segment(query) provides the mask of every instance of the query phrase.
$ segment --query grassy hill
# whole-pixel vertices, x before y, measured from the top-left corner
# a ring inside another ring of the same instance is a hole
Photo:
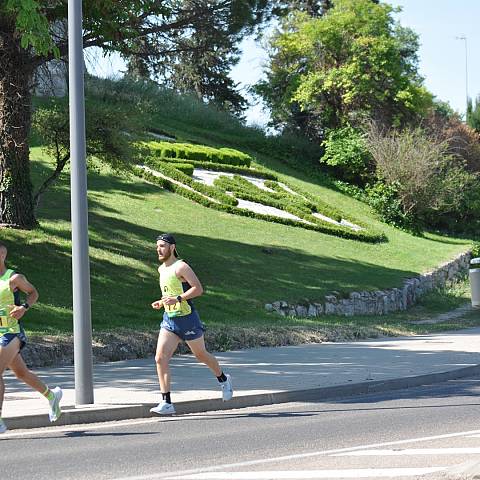
[[[378,222],[369,207],[333,189],[320,174],[313,173],[308,161],[301,162],[302,148],[312,157],[311,147],[283,139],[266,138],[256,129],[243,127],[237,121],[184,97],[166,97],[167,93],[152,100],[150,109],[140,109],[141,120],[147,127],[173,135],[180,141],[237,148],[252,155],[257,163],[277,173],[280,178],[318,196],[385,234],[388,242],[370,244],[212,210],[130,175],[118,173],[105,166],[90,169],[88,177],[92,307],[93,326],[97,331],[121,328],[156,329],[161,316],[150,308],[150,303],[159,297],[155,240],[157,233],[168,231],[177,235],[179,254],[192,265],[208,292],[195,302],[207,326],[236,325],[244,326],[301,324],[302,320],[286,319],[264,312],[264,304],[277,300],[320,299],[329,292],[385,288],[400,285],[403,279],[431,269],[468,248],[469,241],[428,233],[421,239]],[[40,290],[40,302],[28,316],[27,330],[39,333],[71,332],[72,328],[71,265],[69,174],[68,168],[54,187],[45,194],[38,215],[40,227],[34,231],[1,230],[0,236],[9,246],[9,263],[28,277]],[[33,181],[37,185],[54,166],[39,145],[31,149]],[[126,91],[114,101],[136,101],[134,93]],[[297,164],[305,163],[305,168],[293,168]]]

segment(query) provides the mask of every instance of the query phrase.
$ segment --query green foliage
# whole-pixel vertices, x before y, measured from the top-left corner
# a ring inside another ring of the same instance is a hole
[[[478,132],[480,132],[480,96],[478,96],[475,101],[474,106],[470,98],[468,104],[466,120],[468,125],[472,128]]]
[[[197,145],[180,143],[160,142],[151,141],[143,145],[148,148],[155,154],[162,158],[174,158],[189,159],[203,161],[209,161],[224,164],[245,166],[249,167],[252,160],[250,156],[237,150],[229,148],[221,148],[217,149],[203,145]]]
[[[271,222],[292,226],[324,233],[338,237],[370,243],[375,243],[387,241],[385,235],[372,229],[366,230],[354,231],[346,227],[336,225],[325,222],[320,222],[313,224],[303,222],[287,218],[257,213],[252,211],[225,204],[215,202],[200,194],[172,182],[167,179],[160,178],[145,170],[139,167],[134,167],[133,170],[136,175],[173,192],[177,193],[206,207],[225,212]]]
[[[15,17],[17,29],[21,34],[21,47],[25,49],[31,46],[39,55],[46,55],[52,51],[56,58],[60,56],[60,50],[55,44],[50,34],[48,20],[42,8],[41,3],[35,0],[7,0],[4,7],[6,12]],[[2,14],[2,8],[0,4],[0,14]]]
[[[326,139],[323,143],[325,150],[324,154],[319,161],[334,168],[338,176],[349,182],[357,184],[363,184],[368,178],[369,173],[371,173],[371,156],[366,146],[362,133],[350,126],[346,126],[329,132]]]
[[[188,159],[188,164],[192,165],[200,169],[232,173],[247,175],[252,177],[263,178],[273,180],[277,180],[277,175],[265,169],[253,168],[232,165],[207,161],[195,160]],[[162,158],[162,162],[172,163],[174,164],[187,162],[187,160],[178,158]]]
[[[183,184],[191,187],[196,191],[215,199],[220,202],[229,205],[237,205],[238,201],[234,198],[226,194],[221,190],[213,186],[205,185],[204,183],[193,180],[192,178],[170,164],[151,158],[147,158],[143,160],[146,165]],[[194,197],[198,199],[198,194]]]
[[[480,256],[480,242],[473,242],[471,248],[472,258],[479,258]]]
[[[132,162],[136,161],[138,152],[132,143],[130,136],[143,127],[142,123],[132,112],[129,105],[111,104],[97,97],[88,95],[87,91],[85,124],[86,134],[86,148],[87,160],[90,164],[93,157],[107,163],[117,170],[128,169]],[[35,134],[41,141],[44,146],[45,151],[55,159],[55,172],[43,181],[35,195],[35,203],[38,207],[41,196],[58,178],[70,158],[70,141],[68,98],[59,98],[44,102],[34,110],[32,123]]]
[[[420,226],[418,220],[412,212],[404,213],[403,206],[399,194],[399,185],[396,183],[387,184],[381,181],[377,181],[373,186],[367,186],[366,193],[368,202],[379,215],[382,221],[398,228],[418,234],[420,231]]]
[[[191,177],[192,176],[194,171],[194,167],[191,163],[187,163],[175,162],[172,166],[176,169],[187,175]]]
[[[394,8],[384,3],[377,4],[369,0],[336,0],[332,8],[322,17],[312,18],[304,14],[291,15],[270,40],[271,53],[265,79],[257,85],[256,90],[264,99],[272,111],[273,124],[282,127],[291,127],[302,132],[312,138],[322,138],[325,129],[332,129],[348,124],[356,124],[366,117],[372,117],[387,125],[403,123],[425,113],[433,98],[425,89],[417,72],[417,62],[418,37],[410,30],[402,27],[393,21]]]
[[[446,139],[433,138],[419,128],[383,132],[372,124],[367,134],[367,143],[376,165],[377,178],[389,188],[378,185],[369,195],[377,210],[381,212],[382,216],[395,224],[404,225],[413,224],[417,229],[421,226],[450,231],[476,231],[480,225],[480,180],[478,175],[466,170],[464,161],[450,153],[450,145]]]

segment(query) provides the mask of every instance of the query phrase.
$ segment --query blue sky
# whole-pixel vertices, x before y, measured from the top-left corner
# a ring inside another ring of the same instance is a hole
[[[419,61],[420,73],[425,79],[426,87],[437,97],[448,102],[456,110],[464,114],[466,101],[465,76],[465,42],[454,37],[465,36],[467,40],[468,89],[470,97],[474,98],[480,94],[480,63],[478,59],[478,53],[480,49],[480,31],[478,24],[480,17],[480,0],[391,0],[387,3],[402,8],[402,12],[396,15],[402,25],[412,28],[420,37]],[[262,48],[251,39],[246,39],[242,44],[243,55],[241,61],[232,71],[231,77],[245,88],[262,77],[262,67],[266,57]],[[100,61],[92,70],[102,76],[118,75],[123,66],[117,57]],[[251,107],[247,114],[248,123],[265,123],[267,116],[262,112],[261,105]]]

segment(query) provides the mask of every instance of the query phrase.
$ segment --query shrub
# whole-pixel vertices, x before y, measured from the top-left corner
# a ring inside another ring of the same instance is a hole
[[[368,150],[362,133],[352,127],[349,126],[329,131],[326,139],[322,144],[325,149],[323,157],[319,161],[333,167],[338,175],[345,180],[357,184],[364,184],[366,181],[371,169],[371,156]]]
[[[190,160],[194,160],[215,162],[223,164],[243,166],[249,167],[252,160],[250,156],[242,152],[233,149],[225,148],[218,149],[202,145],[185,144],[181,143],[161,142],[150,141],[144,145],[152,151],[156,155],[162,158],[180,158]]]
[[[387,184],[379,181],[372,186],[367,186],[365,191],[369,205],[379,214],[381,220],[390,225],[415,233],[419,233],[420,229],[420,222],[412,212],[404,213],[398,191],[399,187],[396,183]]]
[[[194,171],[194,167],[192,164],[188,163],[181,163],[177,162],[172,165],[172,166],[190,177],[192,176]]]

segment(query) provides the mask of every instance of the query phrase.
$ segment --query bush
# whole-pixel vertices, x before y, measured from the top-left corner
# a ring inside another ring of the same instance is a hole
[[[368,186],[365,190],[367,197],[368,204],[379,214],[381,220],[388,224],[415,233],[419,233],[421,224],[418,219],[410,212],[404,213],[398,191],[399,187],[397,183],[386,184],[378,180],[373,186]]]
[[[183,173],[189,176],[190,177],[192,176],[194,171],[194,167],[192,164],[188,163],[181,163],[177,162],[172,165],[172,166]]]
[[[371,156],[368,150],[362,133],[352,127],[348,126],[343,128],[332,130],[328,133],[326,140],[322,144],[326,151],[319,161],[335,168],[337,175],[347,181],[357,184],[363,185],[368,178],[371,168]]]
[[[367,137],[367,143],[375,162],[377,175],[381,185],[373,188],[370,194],[370,200],[385,220],[394,224],[406,226],[413,222],[412,226],[417,230],[421,226],[450,231],[473,231],[480,226],[480,181],[478,175],[467,171],[465,164],[458,156],[452,154],[448,139],[431,137],[420,128],[383,133],[374,125],[370,125]],[[393,202],[390,207],[389,201]]]
[[[251,157],[244,153],[233,149],[225,148],[218,149],[202,145],[185,144],[181,143],[161,142],[150,141],[144,145],[152,151],[156,155],[162,158],[178,158],[190,160],[217,162],[217,163],[224,164],[250,167],[251,161]]]

